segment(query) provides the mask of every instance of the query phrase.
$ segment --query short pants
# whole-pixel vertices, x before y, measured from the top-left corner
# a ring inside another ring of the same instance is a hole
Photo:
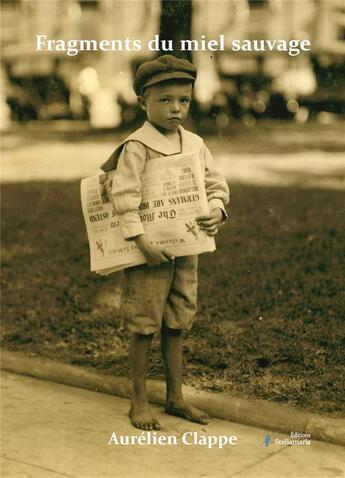
[[[189,330],[192,326],[197,307],[197,288],[198,284],[197,275],[198,255],[177,257],[174,262],[167,262],[153,267],[146,264],[129,268],[124,271],[125,278],[122,302],[122,316],[128,329],[132,332],[144,335],[160,332],[163,324],[173,329]]]

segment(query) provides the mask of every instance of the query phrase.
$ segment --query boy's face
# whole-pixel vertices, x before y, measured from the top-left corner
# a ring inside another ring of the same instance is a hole
[[[179,125],[186,119],[190,104],[192,93],[192,83],[169,82],[171,81],[156,84],[149,87],[145,90],[143,96],[139,97],[139,102],[142,109],[146,112],[148,120],[155,126],[161,129],[169,131],[176,131]]]

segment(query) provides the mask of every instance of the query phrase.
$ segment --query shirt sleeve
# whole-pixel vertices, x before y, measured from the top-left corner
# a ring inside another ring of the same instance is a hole
[[[205,166],[205,185],[208,202],[210,211],[218,207],[222,210],[224,221],[228,217],[226,212],[225,207],[229,202],[230,196],[229,188],[227,183],[225,179],[217,170],[214,165],[214,161],[212,156],[206,145],[203,145],[203,151]]]
[[[118,215],[122,232],[125,239],[130,239],[134,237],[145,233],[144,228],[139,215],[139,207],[142,200],[142,184],[141,179],[145,168],[146,160],[146,151],[144,145],[136,141],[128,141],[124,146],[120,155],[117,167],[113,178],[112,195],[115,210]]]

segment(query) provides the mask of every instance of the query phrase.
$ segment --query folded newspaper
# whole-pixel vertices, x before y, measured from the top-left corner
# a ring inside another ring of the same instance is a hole
[[[202,171],[198,152],[185,154],[178,154],[155,158],[147,161],[142,179],[142,200],[138,211],[145,230],[153,245],[164,247],[177,257],[202,253],[215,250],[215,240],[200,229],[195,220],[198,216],[209,213],[204,181],[204,175]],[[81,203],[86,226],[90,249],[90,259],[91,271],[104,275],[129,267],[145,263],[145,258],[133,240],[126,240],[122,234],[119,219],[114,208],[111,192],[115,170],[86,178],[81,181]]]

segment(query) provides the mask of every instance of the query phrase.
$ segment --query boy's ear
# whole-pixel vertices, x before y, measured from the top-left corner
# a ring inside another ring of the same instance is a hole
[[[143,96],[139,96],[138,98],[137,96],[138,103],[139,101],[140,106],[143,111],[146,111],[147,107],[147,103],[145,98]]]

